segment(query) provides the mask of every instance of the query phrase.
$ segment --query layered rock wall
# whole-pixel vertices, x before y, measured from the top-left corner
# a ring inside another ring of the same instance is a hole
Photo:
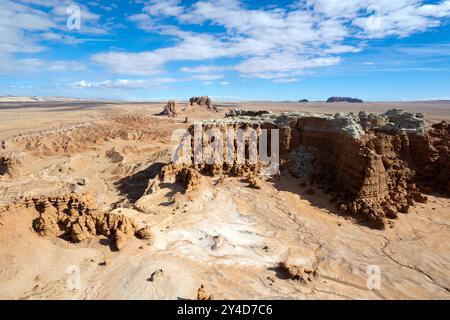
[[[399,212],[405,213],[417,202],[426,202],[427,198],[421,193],[425,186],[430,190],[437,190],[450,194],[449,135],[449,126],[445,123],[436,124],[429,128],[422,114],[412,114],[393,109],[381,115],[369,114],[362,112],[357,115],[347,114],[326,115],[299,113],[283,113],[277,116],[269,112],[259,112],[242,110],[229,112],[225,119],[209,120],[201,122],[203,132],[213,128],[220,130],[225,138],[227,131],[255,129],[258,134],[264,129],[279,129],[280,162],[282,171],[289,172],[311,184],[322,186],[325,191],[332,194],[340,211],[368,221],[375,227],[382,229],[386,226],[387,218],[395,218]],[[260,172],[260,163],[236,163],[195,164],[193,168],[213,174],[234,174],[240,176],[250,176]],[[246,142],[244,155],[248,156],[250,146]],[[206,146],[209,142],[203,136],[202,145]],[[228,141],[223,140],[224,147]]]

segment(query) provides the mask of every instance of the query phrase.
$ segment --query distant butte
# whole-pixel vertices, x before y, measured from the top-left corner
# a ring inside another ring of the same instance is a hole
[[[327,101],[328,103],[337,102],[342,102],[359,103],[363,103],[363,100],[357,98],[343,97],[330,97]]]

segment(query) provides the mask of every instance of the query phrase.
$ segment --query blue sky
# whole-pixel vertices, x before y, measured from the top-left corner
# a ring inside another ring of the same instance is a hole
[[[194,95],[208,95],[220,100],[323,100],[332,95],[357,97],[371,101],[402,100],[450,99],[450,0],[427,1],[413,0],[296,0],[271,1],[207,0],[196,1],[160,0],[77,1],[54,0],[0,0],[0,94],[146,100],[184,99]]]

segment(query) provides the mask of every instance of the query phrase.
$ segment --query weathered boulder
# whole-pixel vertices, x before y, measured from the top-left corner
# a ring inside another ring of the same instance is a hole
[[[153,234],[152,236],[151,228],[149,226],[145,226],[137,231],[135,235],[140,239],[148,240],[152,239]]]
[[[197,300],[213,300],[213,295],[208,294],[205,289],[203,284],[202,283],[199,289],[198,288],[197,296]]]
[[[290,279],[299,281],[303,284],[307,284],[317,278],[318,278],[318,275],[317,270],[315,270],[311,268],[305,268],[300,266],[287,264],[286,262],[281,262],[280,261],[279,266],[283,271],[285,271]]]

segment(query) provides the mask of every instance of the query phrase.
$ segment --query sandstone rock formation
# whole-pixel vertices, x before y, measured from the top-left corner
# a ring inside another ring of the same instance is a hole
[[[198,171],[195,170],[191,168],[184,168],[177,172],[176,177],[177,182],[180,182],[184,187],[186,191],[190,191],[195,189],[195,188],[201,181],[201,176]]]
[[[191,168],[185,167],[182,165],[171,164],[164,166],[161,170],[161,181],[172,181],[180,183],[184,188],[187,192],[195,190],[196,188],[201,182],[202,177],[198,170]]]
[[[115,148],[115,147],[110,148],[112,149],[107,150],[106,154],[105,155],[114,163],[120,163],[124,161],[124,157],[122,153],[118,152]]]
[[[160,189],[160,182],[159,177],[156,177],[156,178],[149,180],[148,186],[144,192],[144,195],[149,195],[157,193]]]
[[[303,284],[307,284],[313,281],[314,281],[314,279],[318,278],[318,275],[317,270],[310,269],[295,265],[291,265],[285,262],[281,262],[280,261],[279,266],[283,271],[285,271],[290,279],[299,281]]]
[[[337,102],[342,102],[359,103],[363,103],[363,100],[357,98],[343,97],[330,97],[327,101],[328,103]]]
[[[153,282],[158,280],[159,279],[164,276],[164,271],[161,269],[159,269],[155,271],[151,274],[150,278],[147,279],[147,281]]]
[[[236,109],[228,111],[225,115],[225,117],[232,117],[243,116],[256,117],[264,115],[273,115],[273,113],[271,111],[267,110],[260,110],[256,111],[241,109]]]
[[[211,106],[211,99],[207,96],[200,96],[198,97],[191,97],[189,101],[192,107],[194,104],[202,105]]]
[[[217,108],[212,105],[211,99],[207,96],[203,96],[199,97],[194,97],[190,98],[189,102],[192,107],[195,104],[199,106],[206,106],[208,110],[216,111],[216,112],[218,111]]]
[[[11,178],[15,178],[19,176],[18,163],[12,159],[8,157],[2,157],[4,156],[0,157],[0,176],[7,176]]]
[[[176,117],[177,115],[176,106],[176,102],[173,100],[169,100],[165,106],[163,111],[159,114],[161,115],[165,115],[171,117]]]
[[[420,169],[416,171],[417,176],[422,185],[428,188],[435,189],[445,194],[450,195],[450,124],[443,122],[433,124],[431,128],[424,135],[414,136],[411,137],[416,140],[411,144],[413,147],[411,151]]]
[[[140,239],[148,240],[152,239],[152,235],[151,228],[149,226],[145,226],[147,227],[142,228],[137,231],[135,235]]]
[[[122,214],[106,213],[99,210],[91,194],[87,193],[79,195],[74,194],[52,197],[44,197],[25,200],[25,206],[39,211],[39,217],[34,220],[33,225],[35,231],[44,236],[57,236],[66,235],[74,242],[79,242],[96,235],[102,235],[113,239],[118,249],[122,249],[126,239],[134,235],[136,231],[136,225],[132,219]],[[148,229],[140,229],[136,235],[142,238],[152,237]]]
[[[225,138],[225,131],[247,130],[253,129],[260,133],[262,129],[279,129],[280,141],[280,159],[281,169],[285,172],[289,172],[305,181],[319,185],[325,192],[330,194],[340,212],[368,222],[375,228],[384,229],[389,219],[395,218],[398,213],[407,213],[416,202],[426,202],[427,198],[421,192],[423,185],[449,194],[449,126],[445,123],[435,124],[430,129],[422,114],[413,114],[393,109],[381,115],[369,114],[361,111],[358,115],[338,113],[334,115],[313,114],[297,112],[275,115],[269,112],[249,112],[242,110],[229,112],[225,119],[206,120],[202,122],[202,130],[217,128]],[[200,177],[193,172],[204,171],[214,175],[225,173],[249,178],[249,185],[258,185],[251,178],[262,170],[259,163],[254,164],[245,162],[188,165],[183,169],[177,164],[176,172],[181,173],[180,178],[188,187]],[[250,147],[247,142],[244,149],[247,156]]]
[[[261,189],[261,183],[260,179],[253,174],[251,174],[248,178],[249,187],[252,188],[257,189]]]
[[[213,295],[208,294],[205,289],[203,283],[198,290],[197,296],[197,300],[204,300],[202,301],[208,300],[212,300],[214,299]]]

